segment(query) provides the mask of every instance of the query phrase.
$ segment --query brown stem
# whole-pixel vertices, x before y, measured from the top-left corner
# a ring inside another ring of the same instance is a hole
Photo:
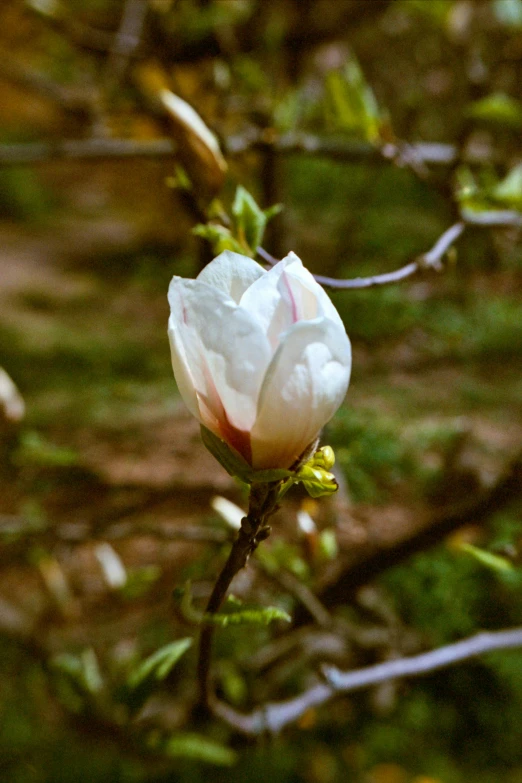
[[[251,486],[248,515],[243,518],[241,527],[224,566],[214,586],[206,608],[206,614],[215,614],[219,609],[234,577],[244,566],[261,541],[268,537],[270,529],[266,524],[267,519],[277,510],[277,498],[281,482]],[[210,672],[212,645],[215,626],[210,623],[203,626],[200,637],[197,673],[199,688],[198,707],[205,713],[209,711],[212,694]]]

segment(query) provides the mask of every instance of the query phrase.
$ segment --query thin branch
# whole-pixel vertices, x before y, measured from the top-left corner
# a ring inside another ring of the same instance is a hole
[[[237,538],[232,547],[226,562],[214,586],[206,608],[206,614],[214,614],[218,612],[234,577],[246,564],[249,558],[261,541],[268,537],[270,529],[266,524],[267,520],[276,510],[280,481],[267,484],[252,484],[250,492],[248,515],[243,518]],[[213,638],[215,627],[212,623],[203,626],[200,637],[197,671],[199,691],[198,709],[205,713],[209,711],[213,698],[210,679],[210,669]]]
[[[264,568],[262,562],[258,561],[256,565],[267,577],[275,582],[300,602],[310,615],[320,627],[327,628],[332,626],[333,620],[328,611],[321,602],[307,586],[290,571],[282,569],[272,572]]]
[[[308,709],[322,706],[338,695],[359,690],[391,680],[420,676],[490,652],[522,647],[522,627],[494,632],[483,632],[462,641],[422,654],[406,658],[392,660],[350,672],[342,672],[331,666],[322,666],[322,672],[327,682],[318,683],[297,697],[279,702],[270,703],[254,710],[248,714],[238,712],[225,703],[215,700],[211,701],[211,707],[215,715],[221,718],[240,733],[250,736],[258,736],[265,733],[277,734],[286,726],[298,720]]]
[[[56,29],[65,34],[69,41],[80,47],[90,50],[105,52],[110,50],[112,43],[112,36],[110,32],[94,28],[78,20],[78,15],[70,12],[67,6],[59,2],[51,3],[39,4],[37,13],[42,16]]]
[[[457,150],[453,146],[434,143],[427,143],[376,146],[367,142],[328,138],[309,134],[297,133],[279,135],[253,128],[240,136],[230,136],[222,141],[223,153],[227,156],[238,156],[254,149],[269,149],[280,154],[305,154],[348,162],[358,162],[384,164],[410,165],[411,160],[429,165],[450,166],[457,158]],[[63,145],[69,145],[68,157],[83,158],[92,156],[89,149],[89,140],[76,139],[64,142],[59,141],[47,144],[14,144],[0,145],[0,164],[39,162],[63,156],[55,153]],[[148,154],[159,157],[172,155],[173,151],[172,141],[162,138],[144,142],[113,137],[104,150],[103,157],[127,157],[126,146],[136,144],[134,155]],[[140,148],[152,148],[155,143],[158,149],[143,153]],[[402,151],[407,150],[409,155],[405,158]]]
[[[118,85],[128,67],[129,62],[136,52],[140,45],[148,7],[148,0],[126,0],[119,28],[114,38],[106,68],[107,79],[107,87],[112,90]]]
[[[441,271],[443,258],[450,248],[463,234],[467,225],[475,225],[483,227],[522,227],[522,214],[513,210],[491,210],[491,211],[472,213],[466,212],[464,219],[452,225],[442,234],[429,251],[418,256],[415,260],[392,272],[362,278],[338,279],[314,274],[315,280],[326,287],[339,290],[355,290],[396,283],[400,282],[422,271],[429,269]],[[257,254],[271,266],[279,261],[261,247],[257,247]]]
[[[409,167],[418,172],[430,166],[447,168],[457,163],[460,153],[454,145],[431,142],[421,142],[417,143],[399,142],[392,144],[376,145],[369,142],[317,135],[301,132],[292,132],[279,135],[274,129],[261,129],[252,126],[240,135],[232,135],[222,139],[221,146],[225,156],[235,157],[257,149],[268,150],[281,155],[303,154],[346,162],[382,165],[393,164],[402,167]],[[0,145],[0,164],[10,164],[13,153],[18,158],[23,157],[23,149],[34,146],[21,143],[13,145]],[[43,161],[55,156],[49,153],[49,149],[59,146],[60,142],[42,146],[38,153],[23,162]],[[114,145],[112,149],[107,149],[104,156],[117,157],[127,154],[119,151],[130,140],[114,138],[110,140]],[[83,148],[84,140],[71,140],[75,151],[70,157],[91,157]],[[157,139],[158,149],[154,154],[159,157],[172,154],[171,150],[163,145],[172,143],[167,139]],[[463,156],[463,161],[474,163],[490,163],[494,160],[490,154],[486,156]],[[16,147],[20,147],[20,153],[15,153]],[[41,77],[35,77],[39,83]],[[51,95],[56,99],[58,95]]]
[[[392,272],[369,277],[340,280],[320,275],[314,275],[315,280],[326,287],[340,290],[355,289],[360,289],[400,282],[425,269],[434,269],[438,271],[442,268],[442,258],[451,246],[464,232],[465,226],[464,222],[457,222],[445,231],[430,250],[420,256],[414,261]],[[272,265],[278,261],[259,246],[256,253],[267,262]]]
[[[369,142],[349,139],[342,136],[325,136],[299,131],[293,131],[280,134],[272,128],[263,129],[252,126],[241,133],[228,137],[223,144],[228,155],[237,156],[256,149],[270,149],[284,155],[305,154],[346,162],[393,163],[402,166],[414,166],[429,165],[447,167],[452,166],[458,159],[460,153],[454,145],[434,142],[420,142],[411,144],[406,142],[388,143],[381,146]]]
[[[0,52],[0,76],[7,79],[11,82],[29,90],[36,92],[44,97],[53,101],[63,110],[75,113],[82,112],[90,112],[96,99],[96,87],[78,87],[59,84],[44,74],[29,67],[13,58],[12,54],[1,47]],[[19,145],[5,145],[10,148]]]
[[[144,140],[100,137],[76,140],[59,140],[55,142],[0,144],[0,165],[15,165],[45,162],[62,159],[83,159],[142,158],[152,158],[173,157],[176,152],[176,145],[170,138],[163,138]]]

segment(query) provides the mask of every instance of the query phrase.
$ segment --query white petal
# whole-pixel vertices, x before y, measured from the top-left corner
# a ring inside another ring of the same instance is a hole
[[[196,418],[200,418],[198,399],[196,391],[194,379],[190,371],[178,324],[178,315],[173,313],[169,318],[168,329],[168,334],[171,352],[171,359],[175,378],[177,386],[183,400],[190,411]]]
[[[344,329],[344,326],[338,313],[330,298],[321,286],[316,281],[311,273],[303,266],[301,261],[295,253],[292,252],[284,259],[287,263],[285,272],[289,279],[293,289],[301,289],[299,297],[302,304],[303,318],[308,320],[321,316],[321,315],[335,322]]]
[[[229,424],[240,431],[249,431],[255,419],[260,388],[271,356],[271,351],[266,337],[255,320],[244,310],[236,305],[225,293],[198,280],[186,280],[174,277],[169,288],[169,300],[172,310],[169,331],[177,362],[182,367],[180,391],[185,398],[182,388],[189,374],[197,396],[200,420],[215,432],[217,424]]]
[[[265,270],[249,257],[228,250],[221,253],[200,272],[197,279],[228,294],[238,304],[242,295],[256,280],[266,274]]]
[[[289,329],[294,323],[304,320],[312,320],[323,316],[338,324],[344,330],[344,324],[327,294],[315,280],[310,272],[304,268],[301,261],[295,253],[293,251],[247,289],[240,300],[240,305],[255,316],[267,334],[273,348],[277,347],[281,334]]]
[[[318,319],[314,321],[303,321],[296,324],[283,336],[281,344],[271,362],[264,380],[260,395],[257,418],[251,433],[252,463],[255,469],[276,468],[288,468],[317,436],[342,402],[348,386],[351,367],[351,354],[350,343],[344,329],[328,319]]]
[[[284,279],[285,269],[289,261],[287,257],[273,267],[247,289],[240,300],[240,305],[251,313],[259,322],[263,331],[267,334],[273,349],[277,348],[280,334],[288,329],[298,318],[293,305],[291,294],[291,289]]]

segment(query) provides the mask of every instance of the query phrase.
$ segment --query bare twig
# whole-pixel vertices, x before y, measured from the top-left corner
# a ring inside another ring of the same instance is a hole
[[[126,0],[119,28],[114,38],[107,64],[106,72],[107,74],[106,81],[108,89],[114,89],[123,77],[130,60],[134,55],[140,44],[148,6],[147,0]]]
[[[338,695],[363,689],[380,683],[399,678],[420,676],[493,651],[522,647],[522,627],[494,632],[483,632],[462,641],[422,654],[406,658],[396,659],[350,672],[341,672],[335,667],[324,665],[322,669],[326,682],[318,683],[297,697],[285,701],[270,703],[254,710],[248,714],[238,712],[225,703],[215,700],[210,703],[215,715],[220,717],[240,733],[250,736],[258,736],[264,733],[277,734],[286,726],[299,719],[308,709],[322,706]]]
[[[280,135],[272,129],[261,129],[253,127],[239,135],[225,137],[221,142],[224,155],[232,157],[239,156],[256,149],[269,150],[280,155],[295,155],[303,154],[346,162],[381,165],[390,164],[409,167],[418,172],[430,166],[447,168],[453,166],[459,159],[459,152],[454,145],[429,142],[422,142],[411,144],[404,142],[379,146],[368,142],[295,132]],[[5,164],[20,162],[20,158],[24,158],[23,149],[33,145],[0,145],[0,163]],[[46,160],[56,156],[49,152],[61,143],[57,141],[56,145],[41,145],[39,152],[33,151],[33,155],[22,162],[34,162]],[[105,156],[116,157],[127,154],[119,152],[122,144],[130,143],[125,139],[111,139],[115,147],[106,150]],[[69,156],[78,158],[91,157],[85,151],[81,140],[71,140],[70,144],[74,145],[75,152]],[[165,139],[157,139],[158,148],[154,154],[158,157],[172,154],[171,150],[162,145],[170,142]],[[464,155],[463,160],[468,162],[481,163],[492,162],[491,154],[483,157]],[[35,75],[36,82],[40,83],[41,77]],[[128,59],[136,55],[133,53],[126,55]],[[50,97],[63,99],[58,94]],[[20,152],[16,153],[16,147],[20,147]],[[11,161],[13,154],[16,159]]]
[[[429,165],[446,167],[454,165],[460,153],[454,145],[431,142],[422,142],[411,144],[400,142],[380,146],[369,142],[354,140],[341,136],[325,136],[298,131],[279,134],[273,128],[263,129],[251,127],[239,134],[228,137],[224,144],[226,152],[232,156],[243,154],[253,149],[271,149],[283,155],[306,154],[346,162],[354,162],[395,163],[402,166],[410,166]]]
[[[141,140],[102,137],[76,140],[60,140],[53,142],[10,144],[0,145],[0,165],[15,165],[44,162],[60,159],[99,159],[139,157],[150,158],[173,157],[176,152],[176,146],[172,140],[167,138],[161,138],[149,140]]]
[[[493,211],[470,213],[466,212],[464,219],[452,225],[442,234],[429,251],[418,256],[415,260],[392,272],[361,278],[354,278],[341,280],[320,275],[314,275],[315,280],[326,287],[339,290],[363,289],[376,286],[398,283],[422,271],[429,269],[440,271],[442,267],[442,259],[451,247],[463,234],[468,224],[484,227],[522,227],[522,214],[513,210]],[[257,254],[266,262],[272,266],[279,261],[261,247],[257,247]]]
[[[318,282],[327,287],[341,290],[366,288],[400,282],[422,270],[429,269],[441,270],[442,266],[442,258],[451,246],[464,232],[465,226],[464,222],[457,222],[445,231],[429,251],[421,255],[414,261],[392,272],[364,278],[357,278],[341,280],[320,275],[313,275]],[[272,265],[278,261],[259,246],[256,253],[265,261]]]
[[[382,164],[387,163],[397,163],[402,166],[402,158],[392,156],[388,145],[382,148],[369,143],[342,139],[330,139],[308,134],[291,134],[264,136],[259,129],[255,128],[241,136],[231,136],[223,140],[222,145],[225,156],[237,156],[254,149],[270,149],[280,154],[306,154],[349,162],[358,162]],[[16,144],[0,145],[0,164],[37,162],[64,156],[55,154],[62,144],[70,145],[68,157],[82,158],[91,156],[87,141],[79,139],[66,142],[58,142],[51,144]],[[430,165],[448,166],[455,162],[458,153],[453,146],[427,142],[418,144],[406,145],[412,158]],[[144,153],[159,157],[172,155],[172,142],[168,139],[156,139],[151,142],[141,142],[115,138],[110,140],[113,146],[105,148],[103,157],[114,157],[127,156],[126,147],[130,144],[136,145],[134,154],[141,155],[140,145],[144,148],[154,144],[158,145],[154,152],[150,151]]]
[[[45,17],[57,30],[64,33],[69,40],[76,45],[89,50],[100,51],[110,51],[112,43],[112,36],[110,32],[93,28],[78,19],[78,15],[70,11],[66,5],[59,2],[52,2],[54,3],[38,4],[38,13]]]
[[[318,625],[324,628],[332,626],[332,618],[327,610],[321,602],[307,586],[291,572],[285,569],[280,569],[274,572],[271,572],[264,568],[262,564],[258,562],[257,565],[266,575],[281,587],[296,598],[308,612]]]
[[[206,614],[215,614],[219,609],[234,577],[246,564],[250,556],[255,550],[260,542],[268,537],[270,530],[266,523],[277,507],[277,499],[280,482],[265,484],[253,484],[250,493],[248,515],[244,517],[236,540],[233,545],[227,560],[214,586],[206,608]],[[197,706],[204,714],[208,711],[213,700],[210,681],[210,668],[213,636],[215,627],[212,623],[203,626],[200,636],[198,666],[199,701]]]
[[[29,67],[13,58],[12,54],[1,47],[0,52],[0,76],[22,87],[33,91],[54,102],[63,110],[75,113],[82,112],[90,112],[97,97],[95,87],[89,86],[83,86],[79,87],[59,84],[44,74]],[[5,145],[9,147],[17,145]]]

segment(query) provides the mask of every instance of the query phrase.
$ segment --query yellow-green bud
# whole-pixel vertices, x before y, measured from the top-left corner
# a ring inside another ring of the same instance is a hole
[[[335,464],[335,455],[333,450],[331,446],[326,445],[322,447],[317,451],[315,453],[313,459],[314,466],[326,469],[328,471],[332,469]]]
[[[298,471],[297,476],[298,480],[302,482],[304,487],[313,498],[332,494],[338,489],[338,485],[334,475],[323,468],[314,466],[313,460],[306,464]]]

